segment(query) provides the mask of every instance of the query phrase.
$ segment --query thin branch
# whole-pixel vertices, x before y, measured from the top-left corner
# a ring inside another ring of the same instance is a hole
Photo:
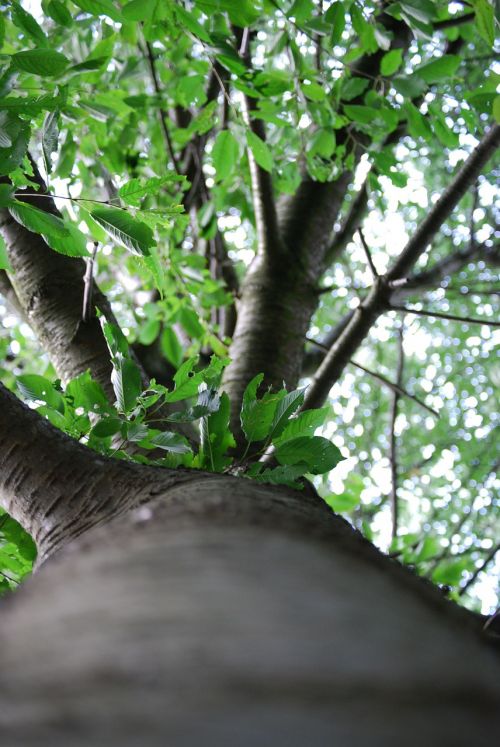
[[[406,277],[425,250],[432,239],[470,186],[476,179],[500,143],[500,126],[496,124],[491,127],[460,169],[448,188],[434,206],[410,240],[389,272],[384,278],[378,278],[367,296],[356,310],[341,335],[325,357],[314,376],[305,398],[302,409],[308,409],[321,406],[328,396],[330,389],[338,380],[353,354],[361,344],[380,315],[390,307],[388,302],[391,292],[388,282]]]
[[[479,324],[494,327],[500,327],[500,322],[496,322],[488,319],[482,319],[453,315],[439,312],[423,310],[410,309],[406,307],[397,305],[391,305],[390,310],[395,310],[420,316],[441,318],[447,320],[456,321],[474,324]]]
[[[372,276],[374,280],[379,277],[379,275],[373,261],[370,250],[366,241],[363,232],[360,226],[357,231],[361,241],[362,246],[366,256],[367,260]]]
[[[168,152],[176,173],[180,175],[181,172],[173,146],[169,129],[167,123],[168,115],[160,104],[158,111],[160,124],[164,137],[167,149]],[[146,59],[147,59],[155,91],[159,98],[163,95],[158,76],[153,51],[150,43],[146,40]]]
[[[435,417],[438,418],[440,417],[438,412],[426,404],[420,399],[406,390],[396,383],[393,382],[379,373],[367,368],[359,363],[351,359],[349,364],[362,371],[368,375],[381,382],[391,390],[401,396],[409,398],[427,411]],[[308,342],[328,352],[328,347],[310,338],[306,338]]]
[[[419,226],[388,274],[388,279],[392,280],[407,277],[411,269],[432,240],[459,201],[479,176],[483,168],[494,154],[500,143],[500,125],[495,123],[490,128],[479,143],[466,160],[448,187],[443,193]]]
[[[493,547],[484,559],[482,563],[475,569],[471,576],[465,584],[459,591],[459,596],[463,596],[468,590],[476,581],[478,577],[486,568],[500,550],[500,542],[497,545]]]
[[[463,15],[458,15],[439,21],[434,22],[433,26],[435,30],[441,30],[455,27],[473,21],[475,17],[475,13],[468,13]]]
[[[398,462],[397,447],[396,424],[398,413],[398,408],[400,393],[394,388],[391,405],[390,426],[390,457],[391,479],[391,499],[392,521],[392,538],[396,539],[398,532],[399,509],[398,492]],[[403,325],[398,329],[398,356],[396,378],[396,385],[399,390],[402,386],[404,363],[403,332]]]
[[[325,263],[327,266],[344,250],[363,219],[367,210],[368,196],[367,182],[365,181],[352,201],[349,211],[341,227],[333,236],[330,245],[326,251],[325,256]]]
[[[258,252],[276,258],[282,256],[284,247],[280,236],[276,206],[271,174],[260,166],[257,163],[251,148],[247,146],[247,154],[250,172],[252,195],[258,241]],[[266,138],[264,124],[260,119],[251,119],[251,113],[256,107],[255,101],[244,94],[242,102],[242,114],[244,123],[248,129],[261,140],[265,142]],[[249,28],[242,29],[239,51],[239,55],[245,62],[250,63],[250,37]]]

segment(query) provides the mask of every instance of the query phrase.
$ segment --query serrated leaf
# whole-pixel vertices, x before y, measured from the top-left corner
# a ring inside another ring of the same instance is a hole
[[[16,221],[32,232],[56,238],[68,238],[70,234],[68,229],[60,218],[50,213],[45,212],[31,205],[15,200],[13,204],[8,207],[9,211]]]
[[[189,453],[191,450],[187,441],[186,438],[179,434],[170,432],[162,432],[148,439],[149,444],[169,452],[181,454]]]
[[[257,391],[263,380],[264,374],[259,374],[250,381],[245,390],[243,397],[240,418],[242,429],[248,442],[250,443],[263,440],[269,435],[275,412],[279,402],[286,394],[285,390],[276,393],[266,392],[261,399],[257,399]]]
[[[239,146],[233,134],[228,130],[222,130],[217,136],[213,147],[212,154],[213,164],[216,171],[216,177],[219,181],[224,179],[231,174],[238,159],[239,151]]]
[[[105,417],[96,423],[94,427],[91,430],[89,435],[98,438],[107,438],[112,436],[119,432],[124,422],[119,417]]]
[[[64,55],[56,51],[44,48],[22,51],[12,55],[11,59],[14,67],[21,71],[26,72],[44,77],[49,77],[59,75],[67,68],[70,62]]]
[[[275,453],[275,457],[280,464],[287,464],[292,465],[304,462],[307,466],[307,471],[313,474],[322,474],[332,469],[343,459],[341,452],[335,445],[325,438],[318,436],[307,437],[303,436],[287,441],[277,446]]]
[[[142,385],[141,374],[135,362],[129,358],[125,358],[119,353],[113,361],[113,370],[111,376],[111,380],[115,394],[118,407],[120,411],[126,413],[131,411],[134,407],[138,398],[142,391]]]
[[[197,372],[192,370],[197,362],[197,358],[191,358],[182,364],[174,376],[175,387],[174,391],[165,396],[166,402],[174,402],[190,398],[197,395],[199,386],[203,380],[203,376],[201,372]]]
[[[101,384],[93,380],[89,371],[86,371],[73,379],[66,385],[66,397],[71,401],[74,408],[82,407],[86,412],[96,412],[107,411],[111,409],[104,391]]]
[[[305,389],[299,389],[286,394],[278,403],[271,426],[270,439],[273,440],[281,435],[288,423],[290,416],[300,407],[304,400]]]
[[[302,476],[308,471],[307,464],[303,463],[292,465],[283,465],[278,467],[265,469],[252,477],[256,482],[280,485],[285,485],[297,489],[302,489],[302,485],[296,482],[298,478]]]
[[[45,46],[48,42],[46,35],[33,16],[29,13],[19,4],[13,4],[11,11],[11,16],[13,23],[38,44]]]
[[[64,413],[64,400],[60,392],[55,389],[51,381],[42,376],[35,374],[27,374],[17,377],[17,386],[23,397],[30,400],[41,401],[45,402],[48,406],[61,413]]]
[[[135,254],[142,256],[150,256],[149,248],[156,245],[153,235],[152,230],[142,222],[132,217],[126,211],[116,208],[104,207],[95,209],[90,212],[91,217],[118,243],[128,249]]]
[[[271,172],[273,167],[273,159],[272,154],[267,144],[257,135],[252,130],[247,130],[246,135],[247,143],[258,165],[266,171]]]
[[[45,233],[42,234],[44,239],[51,249],[59,253],[71,257],[88,257],[89,253],[87,249],[87,237],[80,231],[76,225],[70,223],[64,224],[69,234],[63,237]]]
[[[230,403],[228,395],[223,391],[220,396],[219,409],[203,419],[201,431],[201,467],[217,472],[220,472],[231,463],[232,459],[227,454],[228,450],[237,445],[229,427],[230,417]]]
[[[119,197],[132,206],[139,207],[142,199],[149,195],[158,195],[162,186],[176,182],[181,182],[185,181],[185,177],[174,174],[161,177],[153,177],[145,179],[134,178],[124,184],[119,190]],[[180,212],[178,208],[173,212],[177,213]]]

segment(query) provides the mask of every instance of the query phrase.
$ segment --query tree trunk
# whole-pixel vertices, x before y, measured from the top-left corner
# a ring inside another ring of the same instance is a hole
[[[164,495],[88,532],[51,558],[17,594],[2,602],[0,620],[0,731],[3,747],[122,747],[127,745],[208,747],[255,745],[466,746],[492,745],[500,733],[499,698],[500,666],[496,655],[482,639],[474,617],[443,598],[437,590],[383,556],[322,504],[293,491],[258,485],[247,480],[218,476],[172,487]]]

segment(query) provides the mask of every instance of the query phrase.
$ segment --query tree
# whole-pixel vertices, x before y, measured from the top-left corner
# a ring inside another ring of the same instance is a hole
[[[475,63],[493,60],[495,17],[489,0],[463,5],[412,0],[399,3],[199,0],[183,3],[42,0],[41,11],[15,1],[4,6],[0,112],[1,288],[5,326],[0,441],[0,585],[7,591],[29,570],[36,544],[38,573],[1,603],[0,727],[6,745],[249,744],[488,744],[499,729],[495,620],[466,610],[397,561],[403,560],[437,583],[453,585],[455,598],[469,593],[498,550],[490,493],[495,455],[484,451],[496,423],[485,357],[491,342],[498,247],[494,243],[491,161],[500,140],[495,75]],[[328,474],[348,452],[358,461],[337,495]],[[371,544],[389,508],[392,538],[389,558]],[[376,488],[382,444],[391,480]],[[348,411],[364,401],[352,432]],[[454,367],[466,360],[466,382],[459,382]],[[394,200],[399,201],[399,236],[394,228]]]

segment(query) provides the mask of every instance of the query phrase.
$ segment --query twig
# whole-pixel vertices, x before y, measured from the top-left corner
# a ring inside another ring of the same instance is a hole
[[[325,254],[325,264],[328,265],[344,250],[359,226],[366,212],[368,199],[368,194],[367,183],[366,180],[353,199],[348,213],[340,229],[333,234],[330,245]]]
[[[475,13],[466,13],[468,14],[454,16],[440,21],[436,21],[433,25],[435,30],[438,30],[451,28],[473,21],[475,17]]]
[[[468,590],[476,581],[480,573],[484,571],[488,564],[493,560],[495,556],[500,550],[500,542],[497,545],[493,547],[483,561],[475,570],[472,575],[464,585],[458,592],[459,596],[464,595]]]
[[[406,390],[396,383],[391,381],[382,375],[366,367],[351,359],[348,364],[352,365],[370,376],[376,379],[393,391],[398,393],[400,395],[409,398],[437,418],[440,417],[438,412],[426,404],[417,397]],[[326,351],[330,350],[327,346],[310,338],[306,338],[306,341]]]
[[[391,405],[390,428],[390,457],[391,479],[391,498],[392,520],[392,538],[396,539],[398,532],[399,509],[398,492],[398,470],[397,447],[397,438],[395,429],[398,412],[398,405],[400,395],[397,389],[394,388]],[[396,378],[396,386],[400,389],[402,385],[404,364],[403,331],[402,324],[398,331],[398,356]]]
[[[167,114],[161,105],[159,107],[159,118],[168,152],[176,173],[180,176],[181,172],[175,153],[168,126],[167,125]],[[161,97],[163,93],[157,73],[155,61],[152,48],[149,42],[146,40],[146,56],[149,66],[154,88],[157,95]],[[142,54],[144,54],[142,49],[140,48]]]
[[[271,174],[258,165],[251,148],[247,147],[247,153],[250,173],[253,203],[258,240],[258,251],[271,257],[276,256],[281,256],[283,247],[279,232],[278,220]],[[255,119],[251,119],[251,112],[255,107],[255,102],[244,94],[242,102],[242,115],[244,123],[260,140],[265,141],[265,131],[262,121]],[[250,51],[249,47],[250,39],[249,28],[244,28],[242,32],[239,53],[240,57],[246,62],[250,62],[249,57]]]
[[[496,322],[488,319],[480,319],[454,315],[438,312],[422,310],[410,309],[406,307],[397,305],[391,305],[390,310],[395,310],[416,315],[428,317],[435,317],[453,321],[456,321],[474,324],[481,324],[494,327],[500,327],[500,322]]]
[[[495,123],[490,128],[476,147],[469,156],[450,184],[435,204],[417,229],[388,274],[388,280],[398,279],[407,276],[417,260],[425,250],[459,201],[479,176],[483,168],[494,154],[500,143],[500,125]]]
[[[375,281],[379,276],[373,261],[370,250],[363,234],[361,227],[357,228],[357,232],[360,238],[362,246],[364,250],[372,276]]]

